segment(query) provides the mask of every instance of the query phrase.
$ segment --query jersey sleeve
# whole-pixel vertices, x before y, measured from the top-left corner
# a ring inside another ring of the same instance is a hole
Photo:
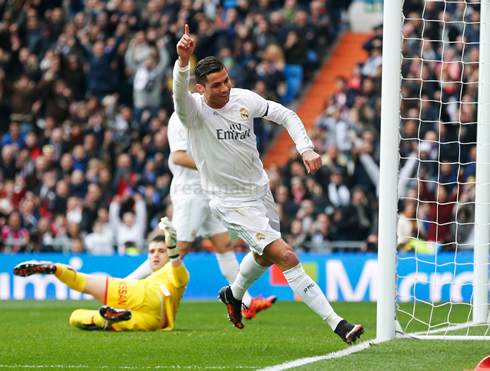
[[[189,274],[183,263],[177,267],[173,267],[171,262],[168,262],[161,268],[152,274],[152,277],[155,279],[161,280],[166,283],[170,283],[172,285],[177,288],[185,287],[189,280]]]
[[[301,154],[308,150],[313,150],[314,146],[307,133],[303,123],[297,114],[293,111],[273,101],[267,100],[267,107],[263,116],[262,117],[266,119],[277,123],[284,126],[287,130],[292,139],[296,145],[297,150]]]
[[[189,91],[190,67],[190,63],[185,67],[180,67],[177,60],[175,63],[173,71],[173,94],[175,110],[177,115],[184,127],[188,127],[197,121],[198,109],[198,105],[195,98]]]
[[[171,152],[182,151],[188,151],[187,135],[186,131],[184,127],[181,123],[177,115],[178,114],[173,113],[169,121],[168,134],[169,147]]]

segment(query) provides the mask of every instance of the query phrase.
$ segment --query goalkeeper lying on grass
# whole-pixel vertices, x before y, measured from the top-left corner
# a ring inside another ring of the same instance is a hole
[[[87,330],[113,330],[117,331],[136,330],[153,331],[159,329],[168,331],[173,329],[176,314],[189,279],[189,275],[180,258],[176,243],[176,236],[174,228],[168,218],[163,218],[158,226],[165,231],[165,236],[157,236],[149,244],[148,259],[154,273],[142,280],[129,280],[91,275],[80,273],[65,265],[57,263],[28,261],[17,265],[14,269],[14,274],[18,276],[29,276],[33,274],[53,274],[61,281],[74,290],[92,295],[99,301],[104,304],[99,310],[78,309],[73,312],[70,318],[70,322],[73,326]]]

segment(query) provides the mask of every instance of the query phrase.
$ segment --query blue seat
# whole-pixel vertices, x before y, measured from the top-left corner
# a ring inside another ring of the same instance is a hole
[[[223,5],[225,9],[236,8],[237,4],[237,0],[224,0],[223,3]]]
[[[300,65],[290,65],[285,66],[283,72],[286,78],[287,91],[285,95],[281,97],[281,103],[286,104],[290,102],[298,96],[301,90],[303,77],[303,67]]]

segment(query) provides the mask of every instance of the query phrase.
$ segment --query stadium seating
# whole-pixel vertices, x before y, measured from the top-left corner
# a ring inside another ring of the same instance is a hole
[[[281,103],[285,104],[289,103],[298,96],[301,90],[302,83],[303,77],[303,69],[301,65],[290,65],[285,66],[283,73],[285,74],[287,87],[287,91],[285,95],[281,97]]]

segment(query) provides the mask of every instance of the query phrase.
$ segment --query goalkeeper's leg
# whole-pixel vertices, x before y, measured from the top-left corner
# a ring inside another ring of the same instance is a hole
[[[70,318],[70,324],[75,327],[85,330],[104,330],[113,331],[136,330],[152,330],[156,329],[155,324],[158,325],[158,321],[153,320],[151,317],[142,319],[137,314],[134,319],[132,310],[115,308],[107,305],[99,308],[99,310],[93,310],[79,309],[74,311]],[[153,328],[148,325],[155,321]]]
[[[103,277],[90,275],[78,272],[66,265],[58,263],[54,264],[50,262],[27,261],[19,264],[14,269],[14,275],[26,277],[35,274],[53,274],[62,282],[72,289],[81,292],[89,294],[95,297],[99,302],[103,303],[105,295],[106,282],[107,278]]]

